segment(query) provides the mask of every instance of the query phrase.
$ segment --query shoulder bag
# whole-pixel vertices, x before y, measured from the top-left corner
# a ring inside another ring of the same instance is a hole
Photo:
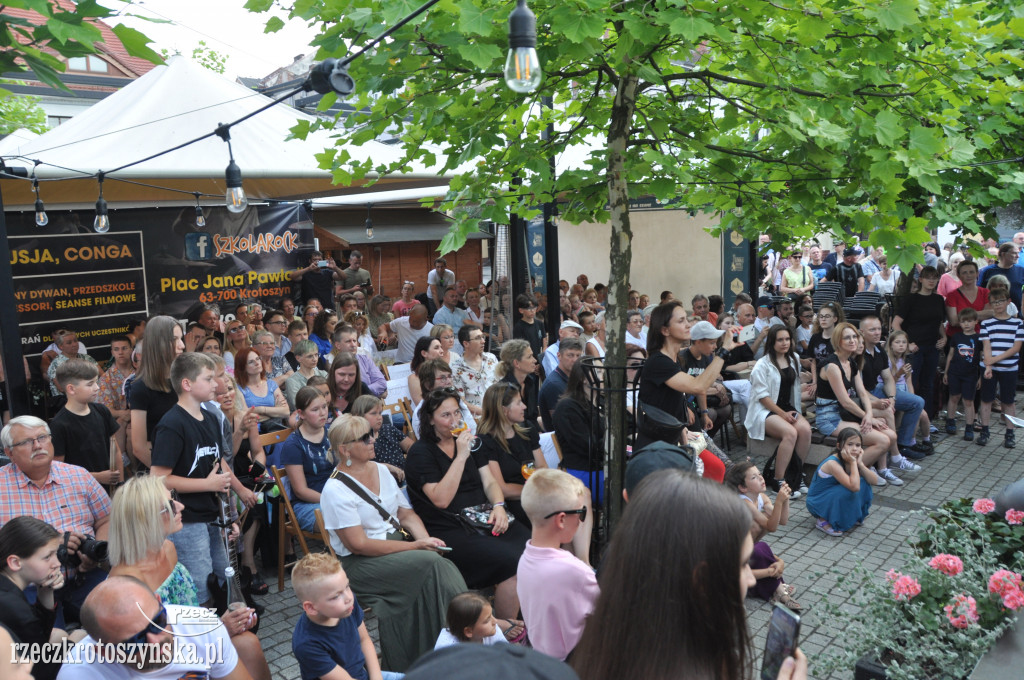
[[[391,526],[395,530],[388,535],[398,534],[402,540],[411,540],[410,534],[403,528],[398,520],[367,493],[366,490],[350,477],[336,468],[330,475],[330,479],[336,479],[346,486],[364,501],[370,505],[380,514],[381,518]]]

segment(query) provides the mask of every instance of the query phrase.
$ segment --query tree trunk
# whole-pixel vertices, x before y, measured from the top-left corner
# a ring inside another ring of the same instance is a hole
[[[622,485],[627,441],[625,387],[625,315],[631,266],[631,247],[632,235],[629,211],[629,195],[625,166],[625,152],[634,113],[638,78],[628,74],[620,78],[611,112],[607,146],[609,154],[607,176],[611,231],[610,256],[610,272],[605,316],[606,364],[619,369],[605,372],[608,398],[607,407],[610,442],[608,453],[609,493],[606,504],[610,523],[613,528],[622,514]]]

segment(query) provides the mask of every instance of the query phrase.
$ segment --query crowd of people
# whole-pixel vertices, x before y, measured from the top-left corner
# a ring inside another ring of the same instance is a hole
[[[8,421],[0,436],[10,464],[0,469],[0,569],[8,576],[0,622],[25,643],[69,642],[77,652],[100,641],[169,643],[188,609],[214,604],[233,563],[256,597],[269,591],[256,562],[267,518],[253,480],[272,464],[287,472],[291,504],[300,527],[316,531],[318,510],[337,557],[305,556],[293,570],[292,585],[302,610],[292,646],[303,677],[384,678],[407,671],[429,650],[464,643],[522,643],[568,664],[584,679],[619,676],[642,657],[657,678],[683,667],[702,667],[713,677],[748,678],[752,658],[742,602],[746,594],[801,609],[766,535],[804,515],[830,537],[856,530],[870,511],[872,486],[901,486],[926,464],[938,426],[953,435],[962,427],[964,438],[984,447],[992,438],[992,411],[1011,417],[1024,327],[1020,319],[1024,269],[1017,240],[997,246],[992,265],[927,244],[924,264],[904,273],[890,266],[882,249],[842,243],[826,258],[817,244],[778,250],[766,242],[760,287],[726,307],[722,295],[629,292],[626,303],[627,425],[635,436],[625,484],[628,510],[595,574],[591,543],[595,516],[604,507],[607,413],[582,356],[600,364],[607,350],[607,288],[581,274],[573,285],[560,280],[557,308],[541,295],[512,296],[506,279],[471,287],[439,257],[417,296],[417,282],[405,281],[396,300],[375,292],[359,251],[351,251],[345,270],[318,252],[291,274],[296,299],[246,302],[229,311],[198,304],[187,323],[156,315],[111,341],[109,361],[101,365],[86,353],[73,329],[58,328],[40,366],[51,391],[49,421],[23,415]],[[231,648],[208,668],[213,678],[270,678],[255,605],[228,609],[199,638]],[[713,440],[729,424],[742,423],[747,438],[778,442],[765,475],[746,460],[734,462]],[[866,289],[893,296],[890,304],[848,323],[842,303],[813,304],[819,282],[836,281],[849,298]],[[388,367],[383,355],[409,365],[410,423],[388,415]],[[628,620],[639,607],[676,632],[678,645],[655,645]],[[98,662],[39,664],[36,678],[109,677]],[[815,431],[837,442],[808,485],[801,469]],[[366,606],[379,618],[379,660],[361,617]],[[806,659],[797,651],[779,677],[806,677]],[[277,448],[263,450],[261,433],[291,430]],[[150,659],[142,669],[192,670]],[[548,342],[544,324],[554,313],[559,335]],[[249,511],[237,525],[225,507],[237,505]],[[677,521],[699,506],[706,523]],[[1014,426],[1007,420],[1002,445],[1015,447]],[[558,470],[542,449],[557,441]],[[144,677],[122,663],[115,677]],[[807,514],[792,505],[804,497]]]

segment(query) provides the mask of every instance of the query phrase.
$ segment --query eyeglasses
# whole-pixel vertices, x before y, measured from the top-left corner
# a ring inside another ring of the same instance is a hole
[[[567,515],[578,515],[581,523],[586,520],[587,512],[587,507],[585,506],[574,510],[561,510],[553,512],[545,516],[544,519],[548,519],[564,512]]]
[[[236,326],[229,329],[228,330],[229,333],[244,332],[244,327],[240,326]],[[278,322],[274,322],[272,323],[276,323]]]
[[[371,430],[362,436],[356,439],[345,442],[346,445],[351,444],[356,442],[360,442],[364,444],[369,444],[371,440],[375,440],[375,436]]]
[[[122,641],[117,645],[141,645],[147,643],[147,634],[153,634],[158,635],[166,632],[167,620],[167,611],[161,602],[160,608],[145,629]]]
[[[283,325],[287,324],[287,322],[283,320],[279,320],[275,321],[272,321],[267,323],[266,325],[279,325],[279,324]]]
[[[262,341],[264,342],[259,342],[253,344],[256,346],[275,346],[275,343],[270,341]]]
[[[37,437],[25,439],[21,441],[13,443],[11,446],[12,449],[18,448],[22,448],[36,444],[40,446],[45,446],[52,438],[50,434],[44,434]]]

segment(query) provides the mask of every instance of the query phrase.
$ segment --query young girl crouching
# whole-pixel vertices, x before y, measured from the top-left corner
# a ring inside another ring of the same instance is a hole
[[[441,630],[434,649],[439,649],[461,643],[481,643],[487,645],[507,643],[505,636],[498,628],[490,601],[478,593],[470,591],[454,596],[449,605],[446,618],[447,628]]]
[[[751,534],[755,546],[749,563],[757,583],[748,592],[772,603],[780,603],[795,611],[801,610],[802,606],[792,598],[795,587],[784,582],[782,576],[785,565],[784,560],[774,555],[769,545],[762,540],[767,534],[775,531],[779,525],[788,524],[791,490],[787,483],[782,482],[774,505],[765,493],[766,484],[763,476],[754,464],[748,460],[732,465],[726,473],[725,482],[737,492],[750,511],[752,519]]]
[[[869,513],[872,499],[871,486],[877,483],[877,474],[863,463],[862,456],[863,452],[861,434],[857,429],[849,427],[843,429],[838,435],[836,448],[819,466],[814,476],[806,502],[807,510],[817,519],[816,528],[829,535],[839,537],[845,532],[862,523]]]

